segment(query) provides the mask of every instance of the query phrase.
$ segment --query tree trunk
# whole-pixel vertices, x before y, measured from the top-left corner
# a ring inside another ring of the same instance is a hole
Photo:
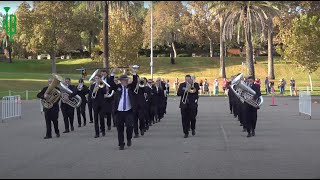
[[[9,63],[12,63],[12,50],[11,46],[8,46],[9,58]]]
[[[273,50],[273,26],[272,22],[273,21],[269,22],[268,33],[268,75],[269,79],[275,79],[274,68]]]
[[[175,60],[174,59],[175,55],[175,51],[174,38],[174,33],[173,32],[171,33],[172,37],[171,47],[170,50],[171,48],[170,53],[171,64],[175,64]]]
[[[109,10],[108,5],[108,1],[104,1],[104,7],[103,24],[103,68],[106,68],[107,72],[108,75],[109,73],[109,58],[108,60],[109,55],[108,32],[108,12]]]
[[[176,36],[173,32],[173,45],[172,43],[174,52],[174,58],[178,57],[177,56],[176,47],[175,46],[176,40]]]
[[[253,59],[253,50],[252,39],[251,28],[249,24],[248,20],[247,20],[244,27],[245,31],[246,48],[246,61],[248,69],[248,75],[254,76],[252,77],[255,78],[254,64]]]
[[[210,56],[213,60],[213,46],[212,39],[209,38],[210,54]]]
[[[312,82],[311,73],[309,71],[309,78],[311,91],[313,91],[313,87]]]
[[[220,23],[220,71],[219,76],[223,78],[226,78],[225,63],[225,41],[224,43],[222,35],[223,31],[224,21],[224,17],[220,17],[219,19]]]
[[[51,56],[52,64],[52,73],[56,73],[56,52],[54,51],[49,55]]]
[[[93,35],[93,31],[90,31],[89,34],[89,51],[90,55],[92,53],[92,49]]]

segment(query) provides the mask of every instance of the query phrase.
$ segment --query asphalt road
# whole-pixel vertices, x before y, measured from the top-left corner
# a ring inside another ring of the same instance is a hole
[[[298,98],[285,97],[276,99],[277,106],[271,106],[271,98],[266,97],[262,109],[258,111],[258,119],[255,137],[247,138],[238,122],[229,112],[227,99],[223,97],[200,97],[198,110],[196,136],[184,139],[183,135],[180,112],[178,106],[178,99],[172,97],[168,101],[167,113],[161,122],[153,126],[144,136],[132,140],[133,145],[123,151],[118,151],[117,132],[115,128],[107,132],[105,137],[94,139],[94,129],[93,124],[89,124],[85,127],[78,128],[75,118],[75,131],[68,134],[61,134],[60,138],[44,140],[45,130],[45,123],[44,118],[40,111],[39,101],[22,101],[22,119],[10,119],[0,124],[0,178],[121,178],[125,179],[134,178],[268,178],[320,178],[320,104],[312,103],[312,120],[307,116],[299,116],[298,109]],[[61,132],[65,129],[61,113],[59,119],[59,128]]]

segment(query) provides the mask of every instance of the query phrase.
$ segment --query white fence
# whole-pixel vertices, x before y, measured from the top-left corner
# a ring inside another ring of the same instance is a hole
[[[311,120],[311,98],[310,91],[308,90],[306,91],[300,91],[299,98],[299,115],[304,114],[309,115]]]
[[[21,100],[20,96],[6,96],[2,98],[2,121],[3,123],[4,119],[7,119],[15,117],[20,117],[21,119]]]

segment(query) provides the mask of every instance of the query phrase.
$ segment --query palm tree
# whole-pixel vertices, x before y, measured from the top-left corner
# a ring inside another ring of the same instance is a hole
[[[234,31],[237,30],[237,39],[239,44],[240,38],[240,33],[244,34],[245,41],[246,47],[246,61],[248,68],[248,74],[254,77],[255,75],[253,56],[252,33],[254,30],[258,34],[260,34],[262,39],[265,40],[266,25],[268,25],[273,16],[279,12],[275,5],[274,7],[271,2],[265,1],[241,1],[239,2],[233,2],[226,6],[220,7],[219,11],[222,12],[224,11],[225,17],[225,21],[223,29],[223,33],[222,37],[225,39],[233,39]]]
[[[228,3],[229,4],[231,4],[227,1],[213,1],[209,3],[210,9],[212,13],[212,16],[216,18],[215,21],[219,20],[220,40],[220,65],[219,76],[225,78],[226,78],[225,61],[225,41],[223,37],[223,28],[225,23],[226,17],[229,13],[227,10]]]
[[[124,9],[127,15],[128,13],[129,1],[87,1],[87,6],[88,10],[92,10],[99,6],[99,8],[100,10],[102,6],[103,8],[103,53],[103,68],[106,68],[108,75],[109,73],[109,50],[108,36],[108,32],[109,20],[108,22],[109,11],[111,14],[113,10],[122,9]]]

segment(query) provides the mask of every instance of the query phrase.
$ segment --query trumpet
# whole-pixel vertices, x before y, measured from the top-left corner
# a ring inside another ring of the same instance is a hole
[[[95,99],[97,94],[98,90],[105,87],[106,85],[107,87],[107,94],[106,98],[109,98],[113,96],[114,92],[114,90],[112,90],[111,94],[109,94],[109,90],[110,86],[106,81],[102,79],[100,83],[95,85],[95,86],[92,93],[92,99]]]

